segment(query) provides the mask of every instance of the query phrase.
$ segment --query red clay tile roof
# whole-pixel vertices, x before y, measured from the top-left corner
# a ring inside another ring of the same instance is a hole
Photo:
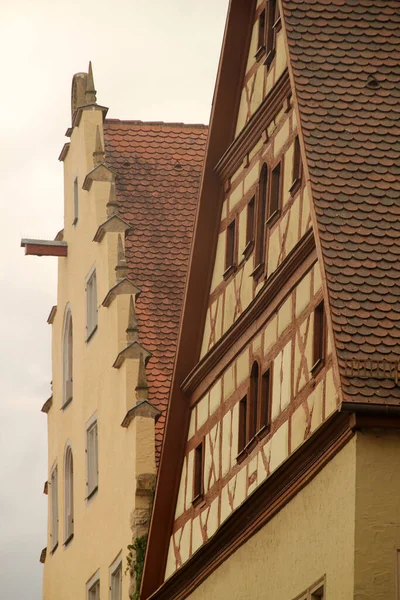
[[[341,373],[344,401],[399,402],[400,390],[392,381],[346,377],[345,359],[400,360],[400,155],[400,6],[398,0],[283,0],[285,22],[288,35],[289,50],[300,114],[300,118],[327,278],[330,305]]]
[[[159,456],[175,353],[190,249],[201,173],[208,130],[206,126],[158,123],[145,123],[138,121],[106,120],[104,126],[106,164],[117,172],[117,194],[120,216],[133,224],[133,228],[126,236],[126,256],[130,272],[130,277],[142,290],[137,302],[137,314],[139,329],[139,340],[153,355],[146,368],[149,387],[149,401],[163,411],[156,428],[156,449]]]

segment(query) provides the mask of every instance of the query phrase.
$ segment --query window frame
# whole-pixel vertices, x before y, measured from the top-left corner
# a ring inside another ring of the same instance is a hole
[[[314,377],[324,365],[326,356],[326,340],[327,336],[325,306],[323,298],[314,308],[313,319],[313,365],[311,369],[311,373]]]
[[[100,600],[100,572],[98,569],[94,574],[88,581],[86,584],[86,592],[87,600]],[[98,595],[94,596],[91,594],[94,590],[97,594]]]
[[[223,275],[224,279],[228,278],[236,269],[237,265],[237,220],[235,216],[229,223],[226,230],[225,258],[225,269]]]
[[[266,224],[267,214],[268,192],[269,180],[269,169],[267,164],[265,161],[261,169],[256,193],[255,204],[255,268],[252,275],[257,279],[261,274],[263,272],[266,261],[266,254],[267,228]]]
[[[74,536],[74,493],[73,458],[71,443],[68,443],[65,450],[64,469],[64,546],[67,546]]]
[[[73,399],[73,324],[71,306],[67,304],[65,312],[63,331],[62,353],[63,369],[63,379],[62,402],[62,409],[66,408]]]
[[[255,241],[255,229],[256,207],[256,193],[250,199],[247,204],[246,211],[246,245],[243,252],[243,256],[248,259],[254,247]]]
[[[110,596],[110,600],[122,600],[122,555],[120,552],[117,557],[109,567],[109,582]],[[120,587],[119,588],[119,592],[118,596],[115,595],[115,591],[114,587],[115,577],[119,570],[120,576],[119,583]]]
[[[99,471],[98,448],[98,423],[97,414],[94,414],[86,425],[86,501],[90,500],[98,492],[99,482]],[[96,431],[93,444],[94,452],[94,456],[91,455],[92,447],[90,437],[92,430]]]
[[[79,193],[78,180],[78,176],[75,176],[73,184],[73,201],[74,217],[72,223],[73,227],[77,224],[79,217]]]
[[[266,213],[266,224],[269,228],[280,216],[282,208],[283,185],[284,171],[284,159],[283,156],[276,162],[274,166],[270,171]],[[276,205],[272,206],[272,199],[276,200]],[[278,178],[278,183],[276,186],[276,181]]]
[[[326,586],[326,577],[324,577],[304,591],[299,595],[292,600],[314,600],[318,599],[325,600]]]
[[[292,183],[290,188],[289,193],[293,196],[300,187],[301,185],[303,174],[303,166],[301,156],[301,152],[299,136],[300,135],[296,134],[294,142],[293,154],[292,173]]]
[[[195,505],[199,503],[203,499],[204,495],[204,470],[205,448],[205,439],[203,438],[201,442],[198,444],[194,450],[193,467],[193,483],[192,504]]]
[[[85,280],[86,302],[86,344],[90,341],[98,327],[98,317],[97,294],[97,275],[96,266],[94,265],[90,270]]]

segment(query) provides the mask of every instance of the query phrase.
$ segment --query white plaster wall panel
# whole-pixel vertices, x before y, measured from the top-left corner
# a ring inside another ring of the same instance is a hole
[[[292,321],[292,296],[290,295],[281,307],[278,312],[278,339],[282,334],[290,325]]]
[[[249,52],[247,64],[246,69],[246,73],[248,72],[255,63],[256,61],[255,57],[258,47],[257,49],[258,43],[258,22],[255,22],[254,26],[253,26],[251,39]]]
[[[240,182],[234,189],[231,193],[229,197],[229,211],[231,212],[242,198],[243,196],[243,182]]]
[[[278,265],[279,258],[280,252],[280,242],[279,227],[276,227],[272,232],[269,238],[268,249],[267,266],[268,274],[273,273],[276,269]]]
[[[223,378],[224,386],[224,390],[223,394],[225,400],[230,397],[235,390],[235,382],[234,365],[231,365],[224,373]]]
[[[182,564],[188,560],[190,556],[190,547],[191,521],[187,521],[183,527],[181,534],[180,543],[180,553]]]
[[[327,371],[326,378],[325,387],[326,385],[325,394],[325,419],[336,410],[338,402],[337,391],[336,387],[334,383],[333,372],[332,368]]]
[[[203,543],[203,538],[201,530],[200,520],[199,516],[198,516],[193,519],[192,524],[192,554],[194,554]]]
[[[264,355],[266,355],[270,349],[275,343],[277,338],[277,317],[275,314],[268,322],[265,329],[264,336]]]
[[[218,497],[211,503],[207,521],[207,537],[209,538],[217,531],[218,527],[218,513],[219,497]]]
[[[299,283],[296,288],[296,305],[295,310],[296,318],[298,318],[302,312],[306,309],[310,301],[311,297],[311,272],[309,272]]]
[[[231,448],[232,426],[232,412],[230,411],[223,417],[222,430],[222,455],[221,459],[222,473],[222,478],[227,474],[231,467]]]
[[[286,238],[285,248],[286,256],[291,252],[299,240],[299,230],[300,208],[300,195],[297,196],[292,205],[289,212],[289,220]],[[282,226],[282,235],[284,235],[285,231]]]
[[[176,562],[174,548],[173,539],[171,535],[167,559],[167,563],[165,573],[165,579],[168,579],[175,571],[177,567]]]
[[[204,482],[206,492],[211,489],[218,479],[219,475],[220,440],[220,423],[217,423],[216,425],[206,437],[205,461],[204,472],[205,481]]]
[[[227,200],[225,199],[223,203],[221,214],[221,223],[227,216]]]
[[[310,221],[310,200],[307,188],[303,188],[303,202],[302,206],[301,225],[301,236],[303,236],[308,230],[311,224]]]
[[[296,333],[295,356],[295,371],[294,392],[295,396],[304,386],[309,380],[312,357],[312,318],[309,317],[301,323]]]
[[[254,156],[260,151],[263,145],[263,140],[260,138],[257,143],[253,147],[249,153],[249,160],[251,161]]]
[[[236,298],[235,294],[234,281],[232,280],[226,287],[225,292],[224,309],[224,313],[223,334],[227,331],[233,323],[235,318],[236,304]]]
[[[259,162],[257,162],[252,168],[246,176],[244,180],[244,193],[243,195],[247,193],[254,184],[258,181],[259,177]]]
[[[239,415],[239,405],[240,404],[236,403],[233,409],[232,414],[232,431],[231,454],[231,465],[234,465],[236,463],[236,459],[238,452],[238,437]]]
[[[234,510],[246,499],[247,485],[247,477],[246,468],[242,468],[238,473],[236,479],[236,485],[234,497]]]
[[[257,453],[255,457],[252,459],[248,465],[247,477],[248,479],[248,488],[247,492],[248,496],[258,485],[258,467],[259,453]]]
[[[316,295],[322,287],[321,270],[319,263],[320,262],[317,262],[314,267],[313,271],[314,279],[314,295]]]
[[[309,400],[309,404],[311,416],[311,433],[322,423],[323,405],[324,379],[318,385],[310,396]]]
[[[219,407],[221,402],[222,396],[222,382],[220,378],[212,388],[211,387],[210,394],[210,417]]]
[[[271,473],[276,470],[279,466],[288,456],[288,422],[286,421],[275,433],[271,440],[271,452],[270,471]]]
[[[196,408],[194,408],[193,410],[192,408],[190,419],[188,436],[188,440],[190,440],[192,438],[196,431]]]
[[[281,393],[280,410],[283,411],[289,404],[291,400],[291,386],[292,370],[291,366],[292,360],[292,343],[290,340],[283,349],[281,367]]]
[[[204,424],[207,421],[208,417],[208,407],[209,401],[208,394],[202,398],[197,404],[197,430],[199,430]]]
[[[281,380],[282,358],[282,352],[280,352],[274,360],[273,365],[273,378],[272,395],[271,418],[273,422],[280,412],[281,398]]]
[[[226,235],[226,231],[222,231],[218,236],[218,240],[216,253],[214,266],[213,277],[211,287],[211,293],[223,280],[223,275],[225,268],[225,253]]]
[[[222,488],[221,499],[221,523],[227,519],[230,515],[232,511],[232,510],[229,499],[229,487],[230,483],[229,483]]]
[[[250,374],[249,353],[249,348],[247,347],[240,355],[237,360],[236,365],[237,386],[240,387],[241,383],[247,380]]]
[[[175,514],[175,520],[184,512],[185,508],[185,493],[186,489],[187,469],[187,458],[185,458],[183,462],[183,466],[182,471],[181,478],[178,495]]]
[[[277,33],[276,42],[276,53],[275,66],[276,70],[275,75],[275,80],[277,81],[284,71],[287,65],[287,61],[285,41],[283,32],[282,30]]]
[[[304,405],[300,405],[295,411],[292,416],[291,421],[291,446],[290,450],[293,452],[302,444],[305,438],[307,425],[307,417],[306,410]]]
[[[275,66],[271,67],[267,75],[266,82],[266,95],[270,92],[274,84],[275,80]]]
[[[190,509],[193,498],[193,481],[194,459],[194,450],[188,453],[187,462],[187,470],[186,489],[185,506],[186,510]]]
[[[241,163],[241,164],[231,177],[231,183],[234,183],[242,173],[244,169],[243,163]]]
[[[203,357],[207,352],[210,346],[211,323],[211,308],[209,307],[207,311],[204,329],[203,334],[202,346],[201,351],[201,357]]]
[[[248,109],[247,108],[247,92],[245,88],[242,91],[239,112],[235,134],[235,138],[237,136],[244,127],[246,123]]]
[[[258,355],[261,353],[262,343],[262,335],[260,332],[254,339],[252,343],[253,356],[254,355]]]
[[[288,117],[280,128],[275,137],[274,144],[274,155],[275,159],[277,159],[282,150],[283,146],[285,145],[289,138],[290,132],[290,125]]]
[[[257,485],[260,485],[267,477],[269,473],[271,456],[271,440],[268,440],[260,449],[259,453],[258,466],[258,474]]]

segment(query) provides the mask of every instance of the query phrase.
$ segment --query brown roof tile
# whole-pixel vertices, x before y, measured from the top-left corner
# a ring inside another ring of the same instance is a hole
[[[400,272],[400,21],[399,1],[393,0],[283,0],[284,15],[302,130],[327,278],[328,291],[345,401],[391,402],[400,400],[400,389],[390,380],[364,379],[346,376],[345,361],[350,358],[399,360]]]
[[[108,119],[104,125],[106,164],[117,171],[117,197],[121,217],[132,223],[132,230],[126,235],[126,256],[130,272],[130,278],[143,290],[137,301],[137,315],[139,327],[139,340],[153,355],[146,368],[149,387],[149,401],[164,412],[157,423],[156,434],[157,457],[159,456],[178,333],[186,274],[208,127],[201,125],[191,125],[112,120]]]

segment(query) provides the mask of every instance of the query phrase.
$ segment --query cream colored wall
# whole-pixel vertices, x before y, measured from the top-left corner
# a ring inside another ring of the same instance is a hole
[[[354,437],[331,462],[268,523],[236,551],[189,596],[190,600],[201,600],[210,597],[220,600],[291,600],[326,574],[326,598],[334,600],[349,600],[353,599],[354,571],[354,538],[356,442]],[[354,597],[369,599],[394,598],[392,593],[385,596],[372,594]]]
[[[400,472],[399,467],[400,445],[400,432],[366,430],[358,433],[357,440],[356,510],[355,531],[355,600],[387,600],[400,598],[400,589],[396,589],[396,558],[396,551],[400,549]]]
[[[311,374],[312,363],[313,311],[322,298],[322,287],[319,263],[315,263],[267,320],[263,323],[247,345],[240,349],[234,359],[192,409],[186,452],[175,514],[175,521],[165,576],[169,576],[178,568],[208,539],[213,535],[226,518],[296,450],[338,406],[338,395],[333,376],[331,343],[327,344],[325,366],[314,378]],[[243,461],[237,462],[238,451],[239,402],[248,391],[251,368],[255,359],[259,360],[262,373],[271,366],[273,375],[271,410],[271,431],[258,442]],[[193,467],[195,448],[204,438],[205,444],[204,479],[205,504],[194,511],[192,507],[193,491]]]
[[[117,233],[107,233],[100,244],[92,241],[98,226],[106,220],[106,204],[110,191],[110,182],[94,182],[89,192],[82,190],[83,179],[92,168],[96,126],[102,130],[102,112],[94,110],[84,110],[79,127],[73,129],[70,149],[64,163],[65,181],[65,209],[64,240],[68,242],[68,257],[59,259],[57,313],[53,325],[53,404],[48,415],[48,457],[49,469],[57,460],[59,477],[59,546],[52,555],[50,535],[47,544],[48,550],[44,570],[44,600],[86,600],[86,583],[99,568],[102,600],[108,599],[109,567],[121,550],[123,558],[123,597],[128,598],[129,576],[125,574],[127,547],[131,542],[130,516],[134,506],[136,476],[141,472],[154,473],[154,425],[147,419],[135,419],[128,428],[122,428],[121,423],[128,409],[135,403],[134,392],[137,380],[138,360],[126,361],[119,370],[112,367],[117,355],[126,343],[124,333],[128,323],[129,295],[119,296],[106,308],[101,306],[103,299],[116,281],[114,267],[117,261]],[[73,323],[73,401],[62,410],[62,341],[65,305],[71,306]],[[86,423],[95,412],[98,419],[99,491],[87,502],[86,498]],[[64,452],[67,439],[71,443],[74,465],[74,539],[64,547]],[[97,272],[98,328],[90,340],[86,343],[86,306],[85,277],[94,264]],[[79,218],[77,224],[73,226],[73,181],[77,174],[79,179]],[[140,461],[139,472],[136,466],[136,460]],[[137,447],[136,438],[142,440]]]
[[[249,153],[249,167],[241,166],[233,175],[230,180],[231,189],[226,195],[222,210],[221,225],[214,264],[209,303],[202,343],[201,356],[202,358],[231,326],[257,295],[264,283],[263,277],[258,286],[254,285],[252,274],[255,268],[254,250],[246,259],[243,254],[246,243],[247,209],[248,203],[256,191],[262,167],[265,161],[274,166],[283,159],[282,188],[282,207],[280,219],[271,225],[266,249],[268,277],[273,274],[305,233],[311,228],[310,205],[308,190],[304,185],[293,196],[291,193],[294,145],[294,139],[297,129],[295,114],[293,110],[286,112],[282,107],[268,127],[268,139],[264,142],[260,139]],[[223,275],[225,267],[226,227],[235,217],[238,242],[237,271],[225,282]]]

